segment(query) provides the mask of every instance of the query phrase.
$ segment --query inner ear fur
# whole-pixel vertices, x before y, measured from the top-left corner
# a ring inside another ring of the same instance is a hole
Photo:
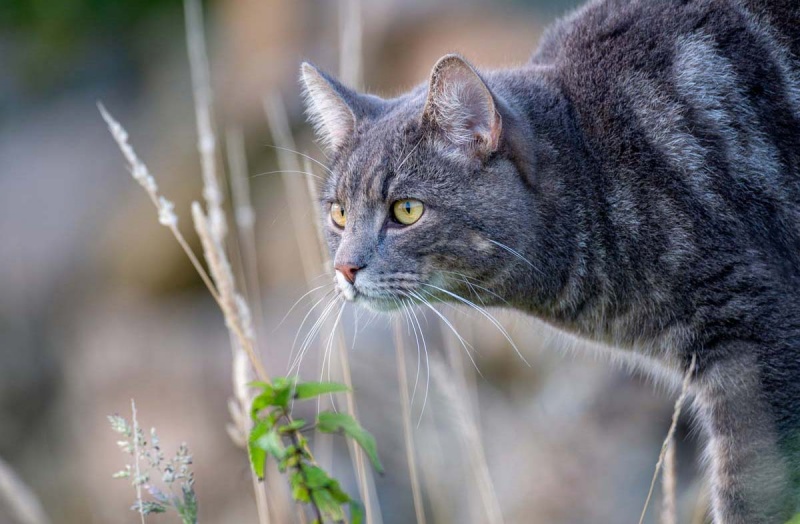
[[[487,154],[496,151],[499,147],[502,128],[502,117],[497,109],[495,99],[489,88],[479,74],[467,61],[457,54],[452,54],[439,59],[431,73],[428,94],[422,118],[440,131],[444,139],[451,144],[469,152]]]

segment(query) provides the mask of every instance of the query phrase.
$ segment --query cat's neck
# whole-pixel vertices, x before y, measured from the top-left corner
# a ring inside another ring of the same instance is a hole
[[[499,99],[511,158],[524,178],[536,204],[527,220],[545,239],[527,235],[520,239],[519,250],[532,264],[513,264],[513,271],[504,276],[511,304],[560,327],[593,339],[625,346],[639,343],[649,335],[648,327],[630,316],[649,298],[637,294],[633,279],[625,277],[636,270],[620,254],[626,250],[620,248],[625,239],[608,237],[610,212],[603,165],[595,160],[569,99],[559,88],[557,74],[548,66],[529,65],[521,68],[489,73],[486,78]],[[630,332],[630,323],[638,324],[637,333]]]

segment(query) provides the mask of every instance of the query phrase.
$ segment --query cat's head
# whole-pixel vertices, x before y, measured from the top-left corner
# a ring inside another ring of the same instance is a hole
[[[529,190],[520,174],[509,129],[514,116],[480,74],[460,56],[449,55],[437,61],[428,83],[392,100],[354,92],[310,64],[303,63],[301,78],[306,97],[307,112],[329,157],[329,168],[321,195],[323,226],[336,272],[337,286],[345,298],[378,310],[395,309],[402,301],[457,300],[456,294],[474,302],[499,303],[508,284],[509,267],[523,263],[520,246],[530,234],[523,231],[530,223],[529,200],[523,196]]]

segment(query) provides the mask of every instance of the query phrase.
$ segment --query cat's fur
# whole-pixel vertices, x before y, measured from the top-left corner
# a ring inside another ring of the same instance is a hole
[[[697,355],[692,387],[698,417],[707,434],[714,522],[730,524],[783,523],[800,508],[800,75],[800,3],[796,0],[602,0],[593,2],[553,26],[529,63],[514,69],[478,73],[459,56],[447,56],[437,64],[428,83],[392,100],[357,94],[307,63],[302,67],[309,114],[332,155],[322,202],[329,244],[336,263],[360,266],[354,285],[337,275],[344,296],[379,309],[390,309],[397,300],[455,300],[448,292],[490,304],[518,308],[571,332],[624,349],[679,378]],[[425,211],[418,223],[403,228],[391,220],[391,203],[410,196],[425,202]],[[347,226],[340,231],[328,219],[328,206],[336,200],[346,206]]]

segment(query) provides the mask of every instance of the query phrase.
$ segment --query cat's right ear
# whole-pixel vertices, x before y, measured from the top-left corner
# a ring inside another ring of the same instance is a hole
[[[380,101],[377,97],[361,95],[347,88],[331,76],[305,61],[301,67],[301,78],[306,104],[306,112],[311,123],[315,129],[317,137],[325,149],[335,152],[355,131],[357,122],[377,109]]]
[[[464,59],[460,55],[452,54],[440,59],[432,70],[427,99],[422,118],[442,135],[446,142],[471,156],[485,157],[498,149],[502,130],[502,119],[491,91],[479,73]]]

